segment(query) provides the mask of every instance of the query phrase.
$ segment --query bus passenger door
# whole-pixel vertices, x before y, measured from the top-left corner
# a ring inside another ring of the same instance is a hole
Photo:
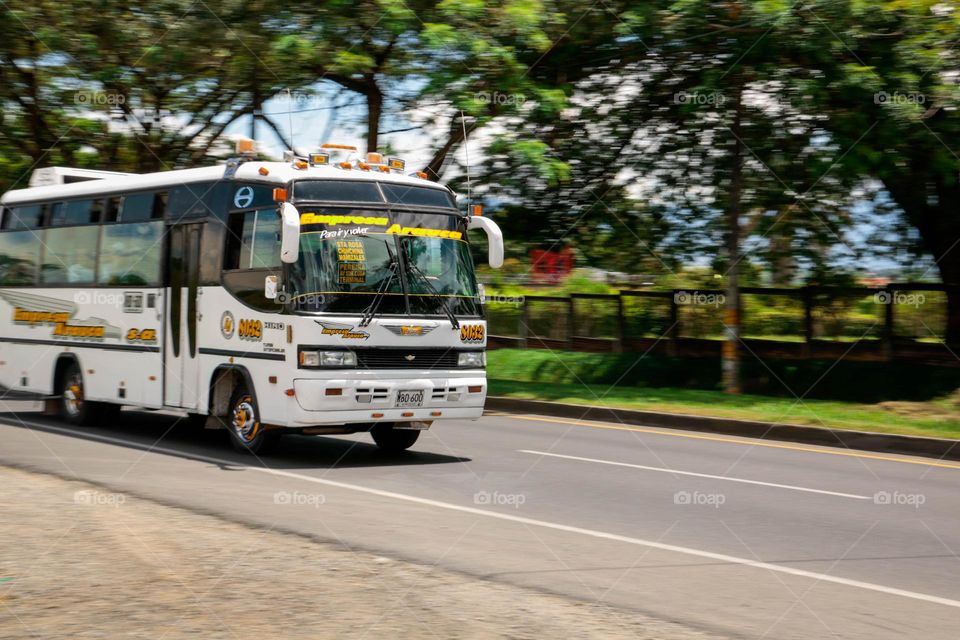
[[[166,299],[166,316],[167,328],[164,346],[164,405],[192,410],[197,409],[200,392],[198,349],[198,293],[202,224],[183,224],[170,227],[168,247],[168,285]]]

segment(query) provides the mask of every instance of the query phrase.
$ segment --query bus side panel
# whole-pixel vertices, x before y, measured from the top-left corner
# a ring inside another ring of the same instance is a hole
[[[83,372],[86,396],[91,400],[151,407],[162,407],[162,362],[160,348],[162,341],[162,302],[159,289],[49,288],[0,289],[0,354],[0,383],[9,388],[47,395],[55,392],[54,372],[58,358],[68,353],[77,360]]]

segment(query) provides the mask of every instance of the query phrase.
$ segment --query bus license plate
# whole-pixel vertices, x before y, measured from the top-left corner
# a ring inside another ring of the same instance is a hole
[[[396,406],[407,408],[422,407],[424,396],[424,391],[422,390],[402,390],[398,391],[397,396]]]

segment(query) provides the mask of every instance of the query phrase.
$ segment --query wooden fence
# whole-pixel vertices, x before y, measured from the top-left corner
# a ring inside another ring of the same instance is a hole
[[[839,287],[772,288],[745,287],[741,290],[742,322],[742,350],[763,358],[923,362],[947,366],[960,366],[960,351],[945,344],[947,286],[927,283],[895,283],[883,288]],[[544,348],[599,352],[652,352],[681,357],[719,357],[724,336],[723,316],[724,292],[720,290],[675,289],[667,291],[625,290],[615,294],[575,294],[568,296],[488,297],[486,305],[490,348]]]

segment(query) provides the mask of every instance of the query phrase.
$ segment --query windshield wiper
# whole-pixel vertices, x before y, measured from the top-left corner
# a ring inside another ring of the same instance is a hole
[[[398,274],[400,266],[398,261],[390,247],[389,242],[385,241],[390,260],[389,267],[389,274],[382,282],[377,292],[371,302],[365,310],[359,326],[364,327],[368,326],[376,314],[381,303]]]
[[[447,301],[434,287],[426,275],[410,258],[406,260],[409,272],[417,276],[427,288],[429,294],[433,296],[438,301],[442,310],[450,321],[453,329],[459,329],[460,325],[456,315],[449,309]]]

